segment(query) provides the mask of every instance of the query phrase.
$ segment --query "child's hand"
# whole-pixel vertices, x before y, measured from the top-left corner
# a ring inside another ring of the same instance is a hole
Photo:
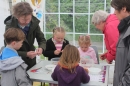
[[[55,50],[54,53],[55,55],[59,55],[61,51],[62,50]]]
[[[85,58],[81,58],[80,61],[81,64],[86,64],[87,63],[87,59]]]
[[[63,51],[64,50],[60,51],[63,52]]]
[[[89,72],[88,68],[84,67],[84,69],[88,74]]]

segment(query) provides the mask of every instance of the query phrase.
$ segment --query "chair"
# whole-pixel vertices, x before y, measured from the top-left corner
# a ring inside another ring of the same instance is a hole
[[[60,57],[55,57],[50,60],[52,61],[59,61]]]
[[[95,51],[98,63],[99,65],[99,61],[98,50],[96,46],[91,46]]]

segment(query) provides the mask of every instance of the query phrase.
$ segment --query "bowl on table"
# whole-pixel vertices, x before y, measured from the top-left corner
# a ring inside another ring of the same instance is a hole
[[[57,65],[50,64],[48,65],[47,65],[44,67],[48,70],[53,72],[56,66]]]

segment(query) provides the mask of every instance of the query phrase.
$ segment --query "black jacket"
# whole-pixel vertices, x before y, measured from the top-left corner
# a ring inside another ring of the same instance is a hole
[[[18,51],[19,56],[23,57],[22,58],[28,66],[27,70],[28,69],[29,69],[36,64],[36,58],[32,59],[28,58],[27,56],[27,52],[30,51],[35,51],[34,43],[35,39],[35,37],[38,43],[38,47],[43,48],[41,49],[45,50],[46,42],[46,40],[45,40],[43,32],[40,30],[39,24],[40,22],[36,17],[32,16],[32,18],[29,31],[27,36],[25,40],[24,41],[22,46]],[[8,16],[5,20],[4,22],[6,26],[5,31],[8,29],[12,27],[17,28],[19,29],[18,22],[18,21],[15,17],[11,16]]]
[[[62,53],[58,54],[60,55],[55,55],[54,52],[56,49],[56,48],[53,41],[52,42],[52,38],[51,38],[47,40],[46,45],[46,49],[43,53],[44,56],[49,58],[47,59],[50,60],[55,57],[60,57]],[[61,48],[62,51],[66,45],[70,43],[68,42],[65,38],[62,46],[62,50]]]

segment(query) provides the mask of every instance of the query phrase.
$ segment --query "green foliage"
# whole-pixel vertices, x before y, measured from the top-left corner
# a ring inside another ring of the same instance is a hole
[[[60,19],[60,23],[61,25],[60,26],[64,27],[67,32],[72,32],[73,30],[73,16],[70,14],[61,14]]]
[[[45,6],[46,4],[45,8],[46,6],[46,11],[47,13],[54,12],[58,12],[58,0],[46,0],[45,4],[46,2]]]
[[[58,15],[56,14],[46,14],[46,31],[48,32],[52,32],[54,28],[54,27],[58,26]]]
[[[60,12],[67,13],[72,13],[73,11],[73,0],[60,0]]]
[[[100,10],[105,10],[105,7],[107,12],[110,12],[110,4],[111,0],[94,0],[90,0],[90,6],[89,5],[89,0],[75,0],[75,4],[73,1],[74,0],[60,0],[60,4],[59,4],[58,0],[46,0],[45,5],[46,5],[45,8],[46,13],[54,13],[52,14],[45,14],[46,22],[45,20],[46,24],[45,23],[46,27],[46,32],[52,32],[52,29],[57,26],[59,26],[59,25],[58,21],[59,22],[58,18],[60,18],[60,26],[64,27],[66,30],[66,32],[75,32],[75,34],[78,33],[82,33],[84,34],[90,32],[90,34],[93,33],[93,34],[98,33],[100,34],[101,32],[97,30],[91,22],[92,15],[95,11]],[[95,37],[91,37],[96,41],[102,41],[102,36],[99,36],[97,39],[97,36],[93,36]],[[46,37],[48,40],[51,36],[52,38],[52,34],[47,34]],[[71,40],[69,36],[68,34],[66,38],[69,38],[72,42],[74,34],[73,36],[72,34],[71,37],[72,35],[71,39],[72,38]],[[106,5],[103,3],[106,1]],[[92,14],[87,14],[89,12]],[[73,19],[74,21],[74,26],[73,23]],[[90,11],[89,8],[89,6],[90,7]],[[60,13],[62,14],[57,14]],[[75,13],[77,14],[72,14]],[[74,39],[77,40],[76,38]],[[72,5],[74,4],[74,6]],[[74,36],[76,37],[76,35]],[[58,7],[59,6],[61,7]],[[74,28],[76,29],[73,29]]]
[[[75,15],[75,30],[76,32],[87,33],[88,29],[88,15]]]

